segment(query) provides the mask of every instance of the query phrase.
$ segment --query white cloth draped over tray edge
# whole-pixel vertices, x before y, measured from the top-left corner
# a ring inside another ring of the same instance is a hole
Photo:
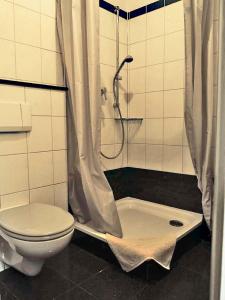
[[[168,270],[170,269],[170,265],[176,244],[176,237],[174,234],[165,236],[151,237],[143,239],[125,238],[118,238],[109,234],[106,234],[107,241],[111,249],[115,255],[121,266],[124,271],[129,272],[131,271],[147,260],[153,260],[160,264],[163,267]]]

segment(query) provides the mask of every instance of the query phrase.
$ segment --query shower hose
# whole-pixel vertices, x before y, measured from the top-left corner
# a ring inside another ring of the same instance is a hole
[[[121,125],[122,133],[122,139],[119,151],[115,154],[116,155],[111,156],[105,155],[101,150],[101,154],[104,158],[109,159],[114,159],[118,157],[122,153],[125,141],[125,131],[124,126],[123,119],[120,107],[118,93],[116,93],[116,80],[113,81],[113,86],[114,104],[114,108],[117,109],[119,116],[119,120]]]

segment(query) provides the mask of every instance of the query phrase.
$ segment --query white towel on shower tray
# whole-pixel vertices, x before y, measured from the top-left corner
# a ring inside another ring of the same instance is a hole
[[[111,249],[117,258],[123,270],[127,272],[130,272],[144,262],[151,259],[155,261],[165,268],[169,270],[171,261],[174,251],[176,244],[176,235],[171,235],[163,237],[161,236],[153,237],[146,239],[118,238],[109,234],[106,234],[107,241]]]

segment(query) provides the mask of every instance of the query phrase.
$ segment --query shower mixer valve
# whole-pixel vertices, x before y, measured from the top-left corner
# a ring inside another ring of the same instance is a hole
[[[119,108],[120,106],[119,102],[114,102],[113,105],[114,110],[115,108]]]
[[[106,102],[107,98],[107,91],[106,87],[102,87],[104,88],[101,88],[101,96],[104,96]]]

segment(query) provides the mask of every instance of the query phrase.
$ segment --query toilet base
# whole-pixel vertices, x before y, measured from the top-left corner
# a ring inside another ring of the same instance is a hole
[[[74,229],[66,235],[56,239],[42,242],[25,241],[13,238],[8,236],[5,240],[4,235],[0,235],[0,260],[7,265],[12,267],[22,273],[28,276],[35,276],[40,273],[45,261],[49,258],[55,255],[63,250],[69,243],[73,235]]]
[[[12,267],[22,273],[28,276],[35,276],[39,274],[43,266],[45,260],[39,259],[29,259],[24,257],[20,255],[13,249],[11,247],[8,242],[1,238],[0,247],[1,248],[0,253],[0,260],[7,265]]]

